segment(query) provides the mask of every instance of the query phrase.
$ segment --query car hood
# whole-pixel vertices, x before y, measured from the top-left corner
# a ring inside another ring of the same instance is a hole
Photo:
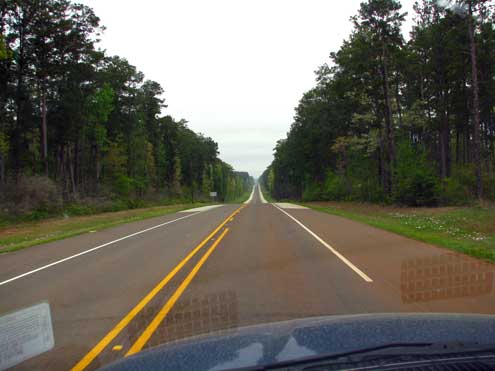
[[[103,370],[186,370],[207,371],[232,369],[270,364],[307,357],[341,353],[359,349],[399,343],[448,343],[459,342],[483,345],[493,345],[495,341],[495,316],[487,315],[441,314],[367,314],[358,315],[318,317],[239,328],[187,339],[152,348],[104,367]]]

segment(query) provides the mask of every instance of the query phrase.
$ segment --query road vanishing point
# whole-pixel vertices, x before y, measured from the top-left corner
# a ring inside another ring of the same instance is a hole
[[[50,304],[56,346],[52,350],[15,366],[15,370],[92,370],[150,347],[188,337],[245,326],[314,316],[364,313],[409,312],[495,313],[494,265],[352,221],[289,203],[266,203],[259,186],[255,186],[249,200],[242,204],[215,205],[132,223],[7,254],[0,256],[0,312],[5,313],[43,302]]]

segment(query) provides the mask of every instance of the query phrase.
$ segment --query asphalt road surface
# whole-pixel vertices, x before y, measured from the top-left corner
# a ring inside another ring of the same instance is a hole
[[[55,340],[54,349],[20,364],[16,370],[93,370],[112,361],[145,348],[187,337],[235,327],[313,316],[341,314],[396,312],[440,312],[495,313],[494,265],[338,217],[288,204],[271,204],[264,202],[257,187],[248,203],[241,205],[227,205],[169,215],[80,236],[0,256],[0,315],[44,301],[50,304]]]

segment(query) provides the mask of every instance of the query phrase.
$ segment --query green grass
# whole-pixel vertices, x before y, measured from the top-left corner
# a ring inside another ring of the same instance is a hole
[[[264,187],[260,184],[260,188],[266,201],[269,203],[272,203],[277,202],[270,194],[270,193],[266,191]]]
[[[227,201],[224,203],[233,204],[238,204],[243,203],[248,199],[250,195],[252,190],[249,191],[244,193],[243,195],[232,200]]]
[[[0,229],[0,253],[6,253],[37,245],[67,238],[90,232],[97,231],[127,223],[165,215],[200,206],[209,205],[204,203],[176,205],[163,206],[114,212],[101,213],[96,215],[80,216],[66,218],[62,217],[30,222],[24,222],[6,226]]]
[[[89,198],[85,200],[63,204],[63,208],[58,208],[51,210],[37,210],[23,214],[18,214],[0,213],[0,230],[4,227],[25,223],[38,222],[45,220],[67,217],[86,216],[112,212],[127,211],[137,209],[149,209],[155,207],[197,204],[208,202],[208,200],[200,200],[193,202],[189,199],[171,199],[152,201],[125,199],[117,199],[113,200],[103,199],[101,200]]]
[[[489,261],[495,262],[495,208],[467,207],[445,208],[427,208],[423,209],[413,208],[398,208],[374,205],[351,203],[307,203],[303,205],[314,209],[331,214],[340,216],[418,240],[436,245]]]

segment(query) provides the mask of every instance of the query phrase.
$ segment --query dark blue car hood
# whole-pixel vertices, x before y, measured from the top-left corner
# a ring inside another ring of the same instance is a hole
[[[239,328],[187,339],[153,348],[107,366],[102,369],[107,371],[126,370],[188,370],[205,371],[222,370],[268,364],[307,357],[340,353],[359,349],[399,343],[444,343],[461,342],[488,346],[495,344],[495,316],[488,315],[440,314],[370,314],[362,315],[320,317]]]

